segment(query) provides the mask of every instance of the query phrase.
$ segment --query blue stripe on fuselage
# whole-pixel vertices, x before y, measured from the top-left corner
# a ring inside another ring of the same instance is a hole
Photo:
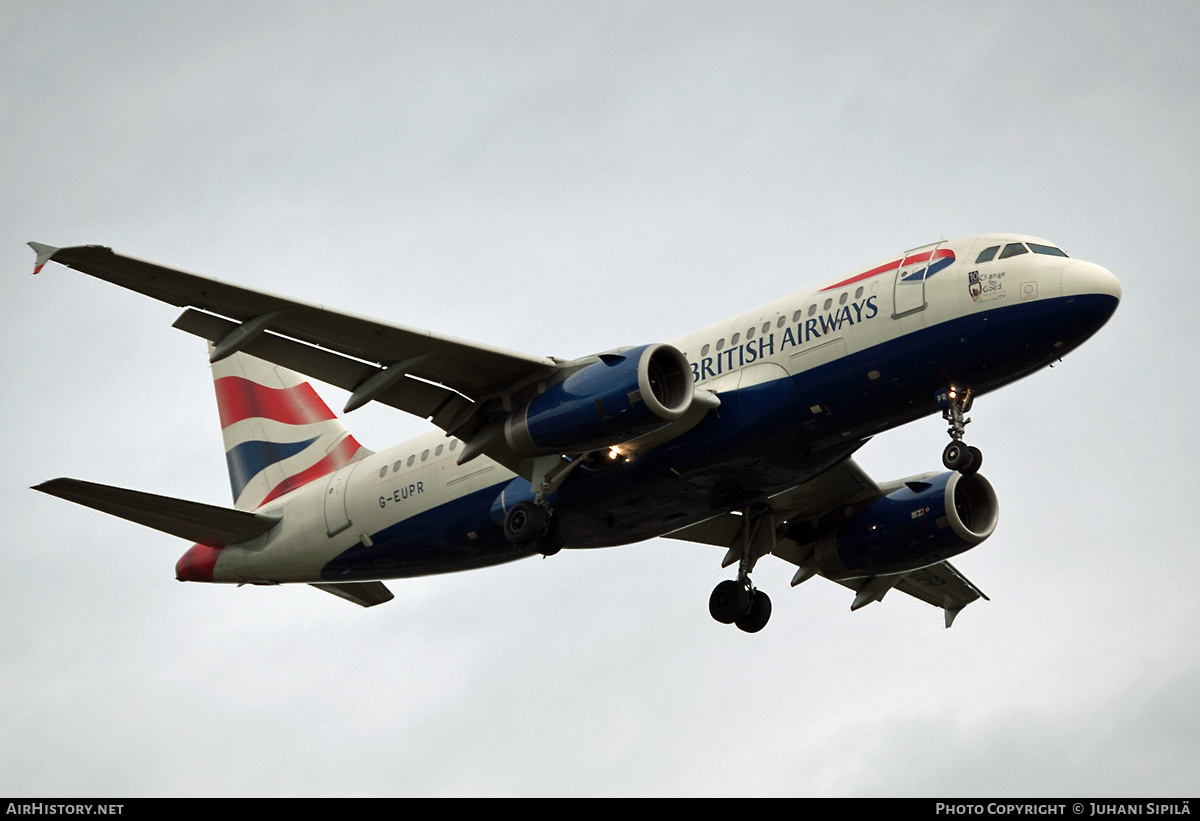
[[[935,261],[925,269],[919,269],[903,277],[901,281],[906,282],[915,281],[922,278],[927,279],[954,263],[956,259],[952,257],[946,257]]]
[[[322,578],[329,581],[351,581],[361,579],[399,578],[465,570],[507,562],[532,555],[532,548],[508,545],[501,529],[490,520],[489,513],[492,503],[510,480],[506,480],[405,519],[372,535],[370,548],[359,542],[330,561],[322,570]]]

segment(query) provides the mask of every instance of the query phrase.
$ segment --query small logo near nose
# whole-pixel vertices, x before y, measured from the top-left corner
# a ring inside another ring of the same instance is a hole
[[[968,273],[969,293],[974,301],[978,301],[982,293],[982,286],[978,271],[972,271]]]

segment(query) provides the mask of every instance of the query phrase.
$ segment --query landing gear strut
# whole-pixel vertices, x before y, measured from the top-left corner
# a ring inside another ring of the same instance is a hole
[[[961,389],[951,386],[937,394],[937,402],[943,409],[943,417],[949,424],[948,432],[952,440],[943,451],[942,460],[945,467],[949,470],[957,471],[964,475],[976,473],[982,465],[983,456],[980,450],[962,441],[965,431],[965,427],[971,420],[964,417],[973,404],[971,389]]]
[[[710,614],[717,621],[724,624],[734,624],[743,632],[756,633],[765,627],[771,615],[771,602],[767,594],[756,589],[750,581],[749,575],[758,557],[769,552],[774,548],[775,538],[774,514],[769,510],[753,512],[746,510],[743,515],[743,528],[738,540],[727,555],[726,567],[736,557],[739,563],[738,579],[720,582],[710,595],[709,606]]]
[[[567,532],[561,517],[554,512],[547,498],[583,460],[579,458],[573,460],[558,454],[551,454],[535,458],[531,480],[531,487],[534,491],[534,500],[524,500],[516,503],[506,512],[503,528],[505,538],[509,543],[520,546],[531,545],[544,556],[550,556],[559,552],[566,543]]]

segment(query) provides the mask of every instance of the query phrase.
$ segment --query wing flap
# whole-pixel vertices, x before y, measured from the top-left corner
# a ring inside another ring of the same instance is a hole
[[[907,574],[895,587],[903,592],[945,611],[947,628],[949,628],[957,614],[969,604],[979,599],[990,600],[983,592],[968,580],[948,562],[942,562]]]
[[[270,333],[263,333],[240,348],[242,352],[273,363],[351,392],[358,386],[382,371],[373,365]],[[376,396],[375,400],[422,418],[444,418],[475,404],[471,400],[447,388],[406,376]],[[189,308],[175,321],[174,327],[213,342],[220,341],[239,326],[234,322]]]
[[[262,535],[280,522],[278,517],[241,511],[69,478],[58,478],[36,485],[33,489],[197,543],[213,547],[242,543]]]
[[[948,562],[942,562],[902,575],[897,582],[894,577],[875,577],[834,580],[861,596],[873,586],[879,587],[873,595],[866,596],[862,604],[881,600],[889,589],[896,589],[944,611],[946,628],[950,627],[961,610],[978,599],[990,600],[986,595],[968,580]],[[857,597],[852,609],[862,605]]]

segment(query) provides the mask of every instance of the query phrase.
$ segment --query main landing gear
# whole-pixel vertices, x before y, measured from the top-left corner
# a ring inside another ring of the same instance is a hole
[[[709,605],[710,614],[716,621],[726,624],[734,624],[741,630],[748,633],[756,633],[765,627],[771,615],[771,602],[767,594],[754,588],[748,581],[734,580],[727,580],[718,584],[710,596]]]
[[[971,389],[961,389],[951,386],[937,394],[937,402],[943,409],[943,418],[951,424],[947,431],[952,441],[943,449],[942,460],[944,465],[948,470],[957,471],[965,476],[976,473],[982,465],[983,456],[980,450],[962,441],[966,426],[971,420],[964,417],[973,404]]]
[[[505,538],[509,543],[520,546],[531,545],[544,556],[554,555],[562,549],[567,539],[567,529],[560,516],[554,512],[547,497],[556,490],[575,468],[583,462],[582,458],[571,459],[558,453],[535,457],[531,479],[531,488],[535,491],[533,500],[526,500],[515,503],[506,513],[503,528]]]
[[[550,556],[559,552],[566,542],[566,530],[560,519],[547,504],[540,505],[531,501],[522,501],[517,503],[507,512],[504,522],[504,534],[507,541],[515,545],[531,545],[544,556]]]
[[[763,629],[769,620],[772,608],[770,599],[767,594],[756,589],[750,581],[749,575],[759,557],[772,551],[775,546],[775,514],[768,508],[757,510],[746,509],[743,513],[743,522],[740,534],[727,554],[722,566],[727,566],[736,560],[739,566],[737,579],[723,581],[717,585],[710,596],[709,605],[710,616],[722,624],[734,624],[744,632],[755,633]]]

